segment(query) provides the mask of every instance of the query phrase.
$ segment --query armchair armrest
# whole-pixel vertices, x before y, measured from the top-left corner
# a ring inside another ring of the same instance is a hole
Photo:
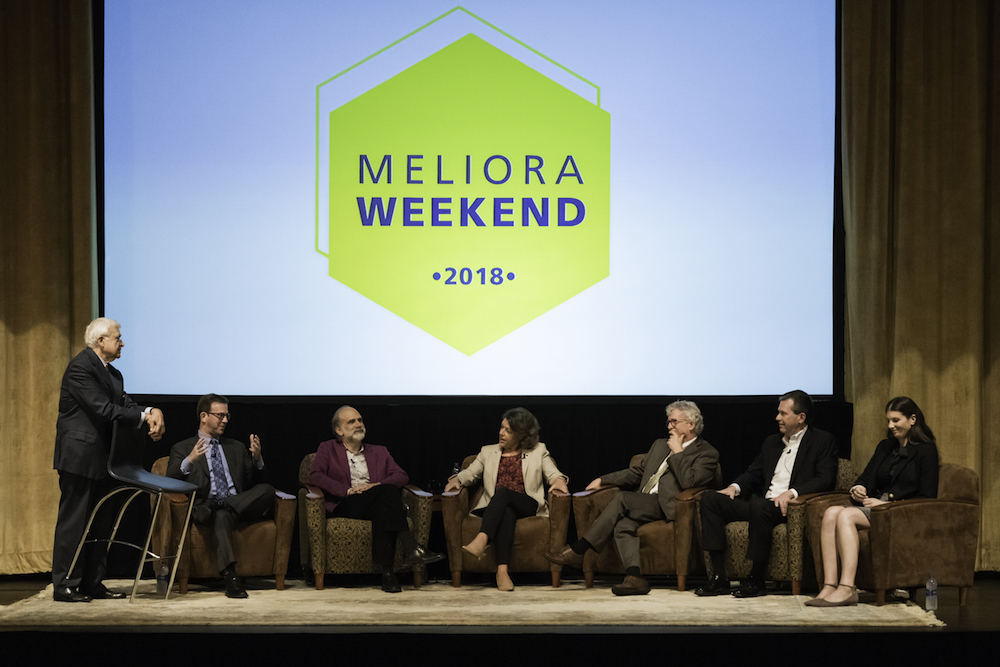
[[[603,486],[594,490],[579,492],[573,495],[573,508],[578,537],[584,535],[590,528],[599,515],[607,506],[618,492],[619,486]]]
[[[325,568],[327,548],[326,541],[326,514],[325,497],[322,492],[315,493],[316,487],[301,487],[299,491],[299,500],[298,507],[300,527],[300,560],[305,568],[312,569],[314,574],[325,574]]]
[[[548,494],[549,514],[549,550],[555,552],[559,551],[566,545],[569,521],[573,499],[570,494],[550,490]],[[561,570],[561,566],[553,566],[557,568]]]
[[[275,550],[273,559],[275,576],[283,579],[287,571],[297,505],[297,498],[276,496],[273,511],[276,531]]]
[[[941,586],[971,586],[975,567],[976,550],[980,526],[980,506],[974,502],[961,500],[921,498],[895,501],[872,508],[870,538],[873,572],[876,588],[888,588],[891,574],[893,585],[902,587],[921,584],[931,570]],[[897,583],[902,574],[911,579],[906,583]]]
[[[413,485],[405,485],[401,491],[402,503],[406,509],[412,533],[420,546],[426,547],[428,542],[431,522],[433,495]]]
[[[468,488],[463,487],[461,490],[444,493],[441,497],[441,510],[446,538],[446,543],[449,562],[454,566],[462,563],[462,525],[470,510],[470,493]]]

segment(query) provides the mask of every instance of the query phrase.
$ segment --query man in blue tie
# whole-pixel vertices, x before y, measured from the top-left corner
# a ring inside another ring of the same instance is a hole
[[[200,397],[197,407],[199,426],[198,435],[179,442],[172,447],[167,472],[168,476],[198,485],[192,518],[195,523],[211,526],[219,570],[225,582],[226,595],[231,598],[247,598],[247,592],[236,576],[236,558],[232,541],[232,532],[237,521],[246,522],[262,519],[273,508],[275,492],[271,485],[263,483],[265,468],[258,436],[251,433],[249,449],[244,443],[223,436],[230,419],[228,399],[215,393]]]

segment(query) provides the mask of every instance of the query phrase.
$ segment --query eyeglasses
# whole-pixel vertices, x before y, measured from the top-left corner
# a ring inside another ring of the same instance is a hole
[[[231,415],[230,413],[207,413],[217,418],[221,423],[221,421],[230,419]]]
[[[667,422],[668,426],[675,426],[679,423],[685,422],[689,421],[685,419],[669,419]]]

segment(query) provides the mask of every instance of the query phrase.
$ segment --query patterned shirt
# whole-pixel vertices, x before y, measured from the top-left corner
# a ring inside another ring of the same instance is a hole
[[[515,456],[501,456],[496,483],[497,487],[503,487],[509,490],[524,494],[525,490],[522,467],[522,456],[519,455]]]

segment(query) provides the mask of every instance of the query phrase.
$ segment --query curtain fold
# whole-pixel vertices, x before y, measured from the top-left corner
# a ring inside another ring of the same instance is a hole
[[[0,403],[0,550],[0,574],[43,572],[51,569],[51,553],[58,498],[58,476],[52,468],[59,386],[68,360],[83,347],[83,330],[94,314],[95,299],[94,260],[95,237],[91,2],[87,0],[10,0],[0,3],[0,285],[0,372],[3,399]]]

